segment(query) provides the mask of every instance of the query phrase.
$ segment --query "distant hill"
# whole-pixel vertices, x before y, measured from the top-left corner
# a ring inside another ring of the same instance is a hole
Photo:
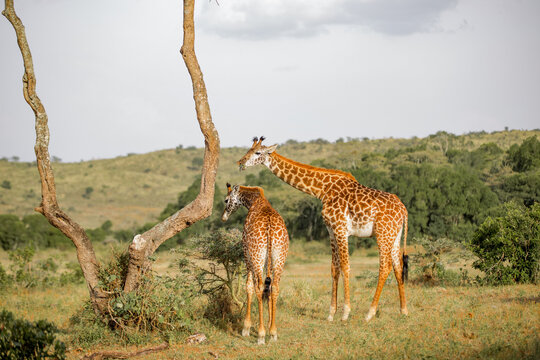
[[[143,154],[123,156],[112,159],[86,161],[75,163],[53,163],[60,207],[85,228],[97,227],[107,220],[112,221],[114,229],[130,228],[155,220],[168,203],[175,202],[179,193],[187,189],[200,172],[203,154],[203,148],[179,148]],[[366,138],[342,139],[332,143],[320,139],[307,142],[288,141],[278,148],[278,152],[295,160],[309,164],[344,169],[358,168],[369,158],[370,167],[377,168],[377,156],[396,152],[395,161],[430,162],[440,165],[448,162],[447,154],[449,150],[474,150],[487,143],[493,143],[505,151],[513,144],[520,144],[524,139],[537,135],[540,139],[540,130],[523,131],[514,130],[490,133],[480,132],[457,136],[443,132],[424,138],[370,140]],[[13,162],[0,160],[0,214],[15,214],[20,216],[31,214],[40,201],[40,186],[38,173],[34,163]],[[247,147],[222,148],[217,182],[219,187],[224,187],[226,182],[245,184],[247,174],[258,175],[264,168],[259,166],[239,173],[236,161],[245,154]],[[286,185],[279,185],[266,191],[270,198],[297,198],[304,195]],[[381,162],[381,171],[388,164]],[[272,145],[272,138],[266,141]]]

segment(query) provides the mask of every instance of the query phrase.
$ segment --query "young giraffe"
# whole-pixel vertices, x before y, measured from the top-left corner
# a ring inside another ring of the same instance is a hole
[[[369,188],[359,184],[351,174],[342,171],[319,168],[299,163],[281,156],[275,152],[277,145],[265,146],[261,144],[265,137],[259,139],[254,138],[252,146],[238,162],[240,170],[259,164],[265,165],[279,178],[297,189],[319,198],[323,204],[322,215],[330,236],[332,252],[332,296],[328,320],[332,321],[336,311],[338,280],[341,272],[343,274],[344,288],[344,302],[342,320],[347,320],[350,312],[349,275],[350,269],[348,247],[348,236],[353,235],[360,237],[369,237],[375,234],[379,250],[379,278],[372,304],[366,316],[368,322],[376,313],[379,298],[384,284],[393,266],[398,285],[401,313],[408,315],[403,282],[403,278],[407,276],[406,271],[408,257],[404,251],[402,264],[400,257],[400,241],[404,225],[404,250],[406,245],[408,211],[396,195]]]
[[[249,210],[244,224],[243,237],[243,248],[247,271],[247,280],[246,284],[247,296],[247,309],[242,336],[249,336],[251,325],[251,302],[254,289],[256,294],[258,302],[259,317],[258,344],[265,344],[265,329],[263,323],[263,299],[268,298],[269,324],[269,329],[272,340],[277,340],[277,327],[275,322],[276,304],[279,293],[279,284],[287,255],[289,244],[289,236],[284,221],[277,211],[273,208],[265,197],[263,189],[259,187],[246,187],[236,185],[232,187],[227,182],[227,195],[225,201],[226,205],[221,220],[226,221],[231,214],[243,205]],[[263,284],[264,267],[266,263],[267,269],[267,276]]]

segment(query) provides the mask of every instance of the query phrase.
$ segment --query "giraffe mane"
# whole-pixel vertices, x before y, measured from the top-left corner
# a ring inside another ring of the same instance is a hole
[[[313,166],[298,162],[294,160],[285,157],[275,152],[270,155],[273,156],[280,157],[280,158],[289,162],[295,166],[309,170],[319,171],[333,174],[337,174],[342,175],[352,180],[357,181],[356,179],[351,173],[339,170],[333,169],[329,169],[318,167]]]
[[[240,191],[253,192],[258,192],[263,198],[264,196],[264,191],[261,187],[255,186],[240,186]]]

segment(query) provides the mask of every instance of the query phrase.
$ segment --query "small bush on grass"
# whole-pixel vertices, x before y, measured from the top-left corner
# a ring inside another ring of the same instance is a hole
[[[184,275],[176,277],[164,276],[158,276],[149,270],[144,274],[137,289],[129,293],[123,292],[123,287],[126,277],[129,258],[127,253],[118,253],[113,251],[111,260],[100,268],[99,275],[99,286],[110,295],[108,311],[108,328],[95,316],[90,304],[86,304],[82,309],[71,318],[71,323],[74,327],[73,341],[82,345],[90,345],[96,342],[102,343],[103,339],[109,337],[124,343],[144,343],[150,341],[155,337],[166,339],[177,337],[191,330],[193,308],[192,301],[196,293],[193,287]]]
[[[0,359],[7,360],[32,359],[65,359],[65,352],[66,348],[65,344],[55,338],[58,331],[55,325],[44,320],[40,320],[36,322],[31,322],[20,319],[15,319],[12,313],[4,310],[0,314]]]
[[[72,283],[80,283],[83,279],[82,271],[78,263],[71,263],[67,264],[68,271],[57,274],[59,266],[52,257],[38,262],[33,261],[35,250],[32,246],[17,249],[8,253],[11,263],[9,267],[11,274],[7,273],[6,269],[0,268],[0,288],[14,285],[29,288],[40,286],[46,287],[51,286],[66,285]]]
[[[3,290],[10,287],[13,283],[13,277],[6,272],[6,271],[0,263],[0,290]]]
[[[482,280],[488,284],[499,285],[517,283],[537,283],[540,279],[540,203],[535,203],[530,209],[512,202],[505,205],[505,215],[501,217],[489,218],[481,225],[475,233],[470,244],[471,251],[480,258],[472,266],[486,273],[486,277]]]
[[[413,282],[429,285],[448,285],[452,286],[465,285],[470,285],[471,281],[467,272],[462,269],[458,272],[446,268],[443,259],[444,255],[446,263],[458,261],[458,258],[453,258],[449,256],[451,252],[462,247],[459,243],[454,242],[446,238],[441,238],[434,240],[425,237],[416,239],[418,244],[422,246],[424,251],[413,255],[412,263],[416,265],[415,272],[417,275]],[[460,251],[459,260],[463,257],[464,253]]]
[[[20,248],[10,252],[9,255],[9,259],[12,263],[10,267],[11,271],[14,273],[14,277],[15,283],[19,284],[25,287],[32,287],[36,286],[38,282],[38,278],[37,274],[33,270],[31,261],[35,253],[35,249],[31,246],[27,246],[24,248]]]
[[[242,289],[241,275],[245,270],[241,237],[241,232],[236,229],[227,230],[219,228],[217,231],[194,238],[191,242],[192,250],[184,252],[178,263],[182,271],[189,274],[197,285],[198,292],[207,296],[208,301],[203,315],[211,322],[223,328],[232,329],[238,325],[243,304],[239,297]]]

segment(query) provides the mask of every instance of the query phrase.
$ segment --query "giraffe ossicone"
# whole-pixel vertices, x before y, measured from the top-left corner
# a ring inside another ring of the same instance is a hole
[[[263,300],[268,298],[269,330],[272,340],[277,340],[277,328],[275,320],[277,298],[279,294],[279,285],[288,251],[289,243],[289,237],[284,221],[277,211],[273,208],[265,197],[263,189],[259,187],[252,187],[227,184],[227,192],[222,220],[226,221],[230,215],[240,207],[245,206],[248,210],[243,229],[242,242],[247,271],[246,291],[247,295],[247,307],[242,336],[249,336],[251,325],[251,302],[254,291],[258,301],[259,317],[258,344],[264,344],[266,334],[263,322]],[[265,265],[267,270],[264,278],[264,271]]]
[[[253,139],[253,145],[238,162],[240,170],[257,165],[263,165],[282,180],[297,189],[320,199],[323,204],[322,216],[329,232],[332,252],[331,272],[332,276],[332,296],[328,320],[332,321],[336,311],[338,282],[342,273],[344,284],[344,303],[342,320],[347,320],[351,309],[349,286],[350,269],[348,247],[348,237],[352,235],[362,237],[376,236],[379,252],[379,279],[371,307],[366,316],[368,322],[376,313],[378,302],[385,282],[392,268],[397,279],[401,310],[401,314],[408,314],[403,281],[408,275],[403,271],[407,269],[406,242],[408,226],[408,216],[407,209],[396,195],[363,186],[349,173],[341,171],[316,167],[300,163],[280,155],[276,151],[277,145],[266,146],[262,144],[264,137]],[[400,242],[403,230],[404,252],[400,258]]]

